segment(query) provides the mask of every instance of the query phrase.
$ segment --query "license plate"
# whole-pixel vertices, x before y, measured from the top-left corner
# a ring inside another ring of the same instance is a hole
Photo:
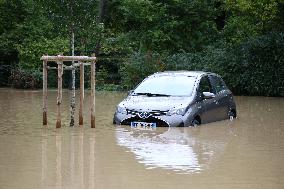
[[[147,129],[150,128],[148,129],[152,128],[156,128],[157,124],[156,126],[156,123],[142,122],[131,122],[131,127],[134,128],[138,128]]]

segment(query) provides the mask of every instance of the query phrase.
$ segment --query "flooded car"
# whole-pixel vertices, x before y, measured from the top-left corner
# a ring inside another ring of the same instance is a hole
[[[116,124],[129,125],[133,127],[163,127],[186,126],[195,126],[203,123],[207,123],[230,118],[231,119],[236,118],[236,107],[232,93],[227,87],[225,83],[220,76],[214,73],[195,71],[167,71],[165,72],[159,72],[147,77],[121,102],[117,106],[114,116],[113,122]]]

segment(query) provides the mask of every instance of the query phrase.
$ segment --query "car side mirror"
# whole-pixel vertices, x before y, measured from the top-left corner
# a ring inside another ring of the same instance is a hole
[[[203,95],[203,99],[211,99],[215,97],[215,94],[210,92],[203,92],[202,95],[203,93],[202,97]]]
[[[127,92],[127,95],[131,95],[132,94],[134,90],[131,90]]]

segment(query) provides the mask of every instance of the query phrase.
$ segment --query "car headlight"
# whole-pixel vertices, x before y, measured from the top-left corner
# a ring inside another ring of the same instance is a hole
[[[127,113],[126,108],[123,107],[118,105],[116,109],[116,112],[119,113],[126,114]]]
[[[174,108],[170,110],[169,110],[167,114],[168,116],[175,115],[182,115],[183,116],[186,112],[186,108]]]

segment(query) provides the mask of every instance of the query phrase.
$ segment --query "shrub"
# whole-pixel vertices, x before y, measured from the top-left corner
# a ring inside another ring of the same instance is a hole
[[[0,65],[0,87],[4,87],[8,86],[8,82],[12,67],[11,65]]]
[[[68,40],[57,37],[58,38],[51,39],[51,40],[43,38],[36,41],[31,41],[23,45],[18,45],[19,56],[20,64],[21,68],[28,69],[32,70],[41,68],[42,66],[42,61],[40,61],[40,57],[44,54],[55,55],[59,53],[64,53],[69,51],[68,46]]]
[[[234,75],[239,74],[238,81],[240,89],[239,89],[242,93],[252,95],[279,96],[284,96],[284,58],[283,54],[284,50],[284,33],[271,33],[266,35],[251,39],[241,45],[238,49],[238,53],[236,59],[238,64],[236,65],[241,68],[239,68],[238,73],[230,73]]]
[[[163,71],[165,68],[164,62],[163,64],[161,55],[157,54],[158,53],[153,54],[149,52],[145,54],[140,53],[136,53],[130,56],[126,61],[121,67],[119,73],[120,71],[121,79],[121,84],[124,89],[127,90],[134,87],[134,86],[140,82],[147,76],[154,73],[159,71]]]
[[[208,47],[203,51],[195,53],[180,53],[167,56],[163,56],[158,54],[146,54],[136,53],[128,59],[120,70],[122,78],[122,85],[127,89],[131,88],[143,80],[147,76],[158,71],[167,70],[199,70],[203,71],[214,72],[222,76],[231,90],[238,95],[252,95],[275,96],[284,96],[284,76],[283,72],[284,68],[284,58],[283,54],[284,50],[284,33],[271,33],[266,35],[255,38],[252,38],[234,47]]]
[[[33,89],[42,87],[42,73],[37,70],[26,70],[18,68],[11,70],[11,74],[9,78],[11,86],[16,88]]]

